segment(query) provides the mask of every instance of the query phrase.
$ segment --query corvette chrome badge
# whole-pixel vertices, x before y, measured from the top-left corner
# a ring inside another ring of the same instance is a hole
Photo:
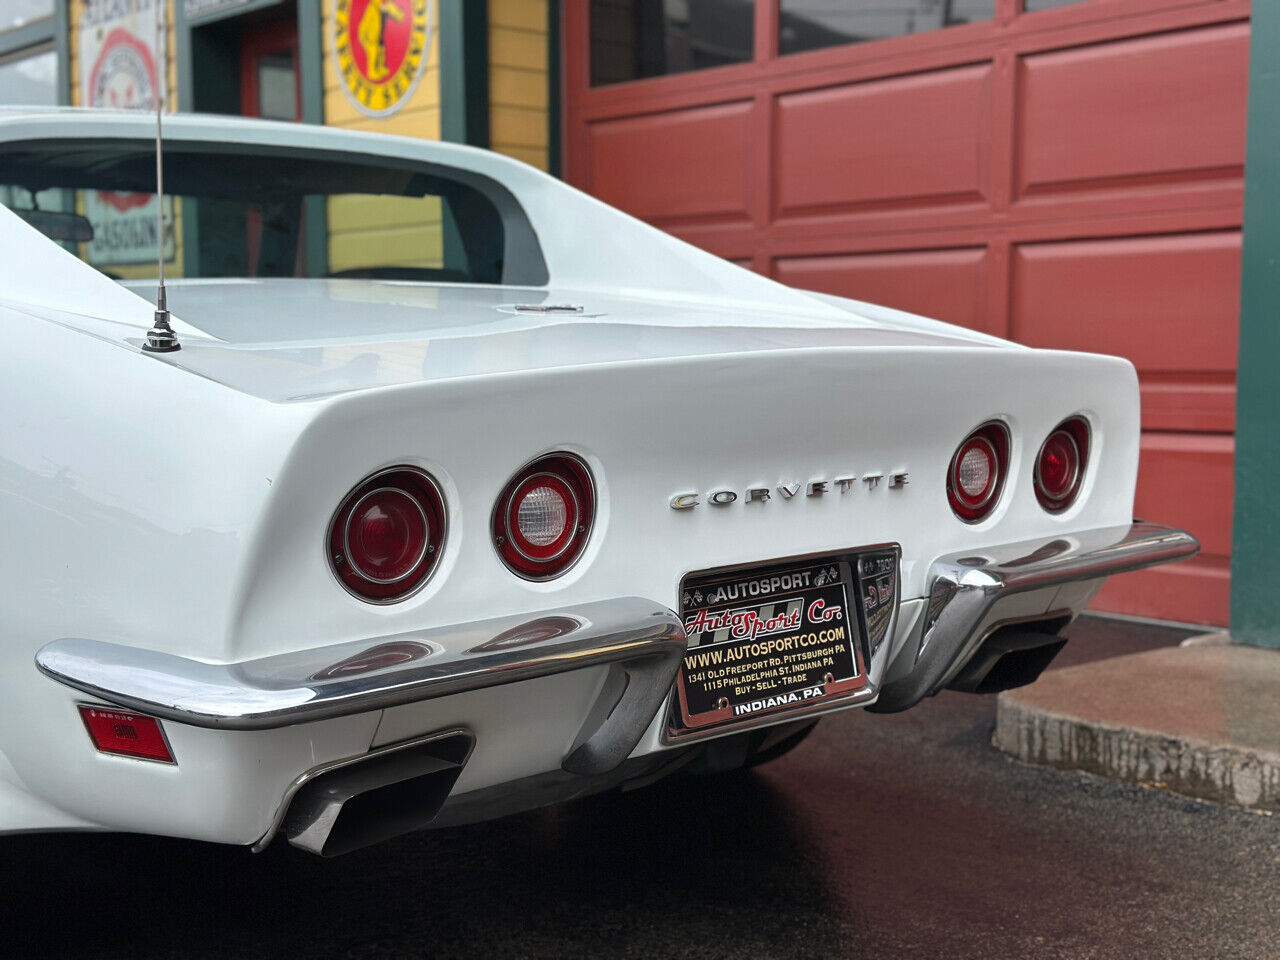
[[[714,506],[725,507],[740,500],[745,504],[770,502],[776,499],[791,500],[802,495],[807,498],[820,497],[830,494],[849,495],[862,483],[866,490],[873,490],[883,485],[890,489],[903,489],[909,482],[909,472],[905,470],[894,470],[887,473],[850,474],[830,479],[817,479],[804,482],[781,483],[773,487],[759,486],[746,488],[740,492],[731,488],[721,488],[704,492],[694,491],[679,493],[671,497],[669,502],[672,509],[681,510],[691,509],[704,503]]]

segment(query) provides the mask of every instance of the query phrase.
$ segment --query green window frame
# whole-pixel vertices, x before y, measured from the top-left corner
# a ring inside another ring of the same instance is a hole
[[[68,0],[55,0],[53,15],[5,30],[0,30],[0,62],[12,62],[28,55],[36,55],[52,50],[57,54],[56,104],[67,106],[70,102],[70,85],[69,68],[70,52]]]

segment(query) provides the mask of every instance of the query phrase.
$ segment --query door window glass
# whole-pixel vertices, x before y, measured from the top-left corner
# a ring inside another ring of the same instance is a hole
[[[782,55],[832,46],[932,31],[946,27],[990,20],[994,17],[995,0],[780,0],[779,23],[779,50]]]
[[[6,145],[0,152],[0,202],[52,240],[72,246],[81,258],[116,279],[132,280],[153,278],[161,250],[172,277],[287,277],[321,275],[335,278],[500,284],[513,266],[505,261],[508,223],[520,229],[514,208],[501,210],[489,194],[440,168],[370,157],[336,158],[323,153],[256,149],[250,145],[166,142],[163,232],[159,231],[154,193],[154,144],[148,141],[67,140]],[[307,258],[307,209],[325,211],[325,257]],[[515,269],[533,269],[528,255]]]
[[[751,61],[753,57],[755,0],[590,0],[591,82],[593,86]]]

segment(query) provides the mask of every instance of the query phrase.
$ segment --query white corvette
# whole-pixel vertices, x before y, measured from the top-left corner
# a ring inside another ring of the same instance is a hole
[[[1198,546],[1188,534],[1132,519],[1140,420],[1135,370],[1123,359],[1030,349],[890,309],[789,289],[675,240],[529,167],[483,150],[314,127],[183,115],[166,122],[163,245],[177,348],[149,335],[157,238],[142,213],[154,207],[153,117],[50,110],[0,113],[0,690],[0,831],[115,829],[261,846],[276,836],[328,856],[414,829],[484,818],[691,769],[720,770],[769,759],[796,744],[821,714],[846,708],[899,711],[944,688],[986,693],[1031,681],[1065,642],[1058,634],[1111,574],[1189,556]]]

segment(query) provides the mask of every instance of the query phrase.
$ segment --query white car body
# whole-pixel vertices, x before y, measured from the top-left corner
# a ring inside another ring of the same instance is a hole
[[[457,167],[505,185],[529,218],[550,280],[530,287],[314,279],[170,281],[169,297],[181,351],[154,355],[139,349],[153,316],[152,284],[117,284],[0,207],[0,598],[0,830],[128,830],[244,845],[269,842],[306,783],[394,747],[461,729],[474,739],[437,824],[488,816],[660,774],[666,761],[739,731],[681,742],[669,737],[667,691],[685,641],[676,616],[642,653],[664,663],[659,697],[619,740],[629,756],[568,763],[586,736],[617,718],[592,718],[622,654],[563,650],[513,663],[510,676],[435,690],[427,673],[356,689],[350,710],[331,692],[300,688],[288,665],[341,657],[390,638],[419,638],[446,663],[495,630],[562,611],[587,621],[679,610],[681,579],[693,572],[891,543],[901,547],[890,634],[868,659],[869,686],[858,697],[765,717],[776,725],[851,706],[904,707],[953,680],[997,623],[1079,613],[1108,574],[1193,553],[1195,542],[1181,532],[1131,524],[1139,440],[1139,395],[1133,366],[1118,358],[1031,349],[894,310],[792,290],[693,248],[518,162],[474,148],[307,126],[177,115],[166,122],[166,140],[338,151]],[[393,463],[421,466],[441,485],[451,525],[444,553],[426,586],[403,602],[374,606],[340,588],[326,559],[326,527],[342,499],[369,473]],[[541,583],[515,577],[498,558],[488,530],[497,497],[520,466],[549,451],[569,451],[590,465],[599,512],[583,556],[565,575]],[[977,524],[962,523],[948,507],[945,476],[958,444],[980,423],[1002,421],[1011,440],[1007,483],[993,512]],[[1086,474],[1075,504],[1056,515],[1038,505],[1030,477],[1042,439],[1069,415],[1086,417],[1092,434]],[[153,131],[144,115],[53,111],[0,113],[0,157],[17,144],[72,137],[147,141]],[[158,715],[177,763],[153,763],[96,752],[76,709],[89,702]],[[824,480],[820,493],[746,502],[743,491]],[[315,818],[289,831],[299,846],[324,850],[326,827]],[[581,314],[512,313],[511,304],[580,305]],[[672,510],[672,497],[697,493],[697,507]],[[734,503],[709,502],[719,490],[736,491]]]

